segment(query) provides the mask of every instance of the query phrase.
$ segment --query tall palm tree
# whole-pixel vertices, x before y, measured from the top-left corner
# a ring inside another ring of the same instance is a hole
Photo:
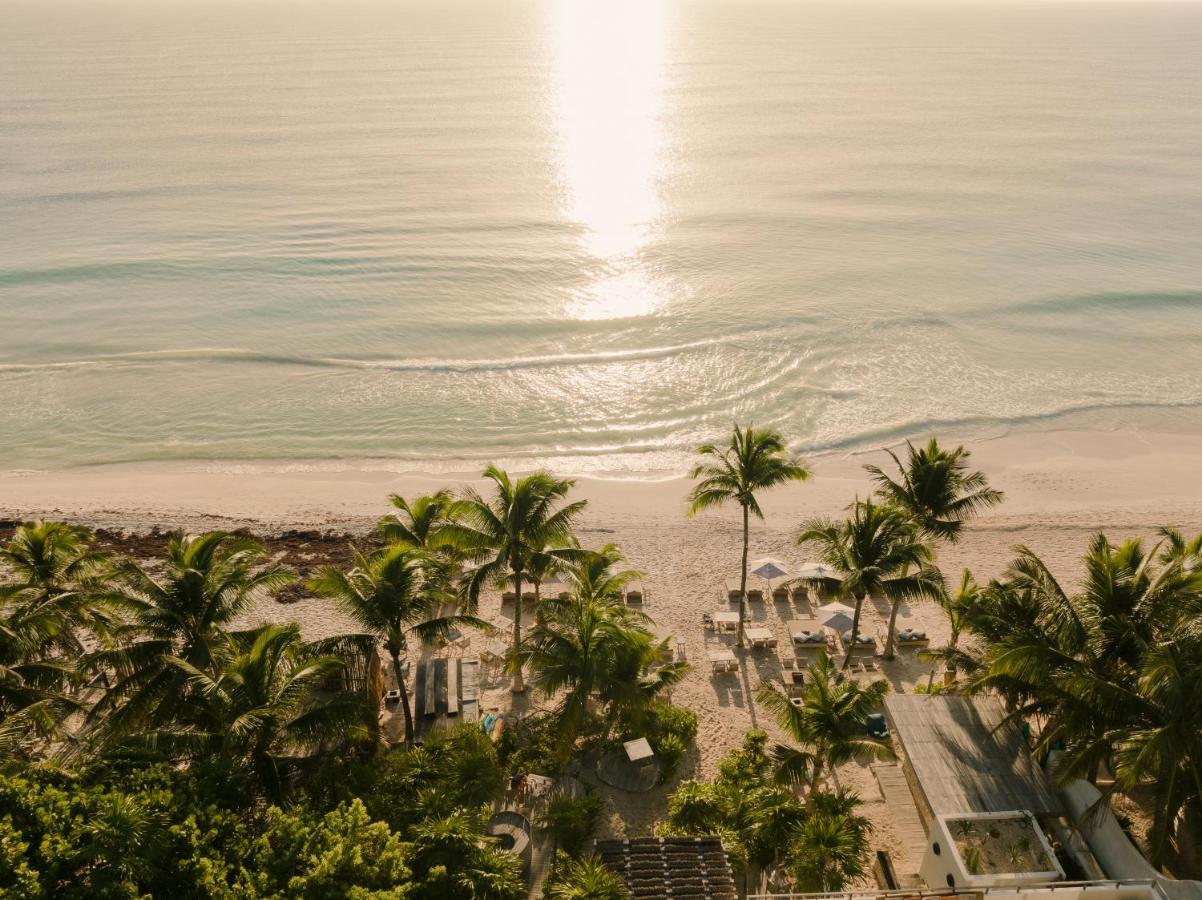
[[[965,522],[987,508],[998,505],[1004,498],[1004,493],[990,487],[986,476],[980,471],[969,471],[967,461],[972,454],[961,445],[949,453],[941,447],[933,436],[924,448],[919,449],[907,440],[908,455],[904,464],[892,450],[886,450],[895,464],[898,473],[892,477],[875,465],[864,466],[877,484],[877,493],[886,503],[894,505],[908,516],[927,537],[954,543],[959,539]]]
[[[757,699],[801,748],[778,745],[774,752],[778,780],[787,783],[808,782],[810,797],[815,795],[823,775],[839,765],[859,757],[886,759],[894,757],[889,745],[870,739],[866,734],[867,717],[880,707],[889,689],[887,681],[879,680],[866,685],[842,675],[825,651],[820,651],[808,668],[799,706],[783,692],[767,682],[758,690]]]
[[[546,895],[551,900],[627,900],[629,895],[622,881],[614,871],[607,867],[598,856],[591,856],[581,859],[569,859],[562,871],[557,874]]]
[[[825,517],[812,519],[803,524],[796,542],[800,545],[815,544],[822,560],[842,576],[840,591],[856,600],[850,644],[842,666],[846,668],[859,633],[863,602],[872,593],[886,598],[892,603],[885,657],[892,658],[894,633],[898,610],[902,600],[930,595],[937,590],[940,579],[938,571],[928,566],[933,556],[931,549],[921,540],[916,527],[896,509],[875,504],[872,500],[856,500],[848,517],[839,523]]]
[[[202,672],[211,670],[215,652],[226,645],[226,628],[258,598],[291,582],[294,576],[285,568],[265,563],[265,550],[258,541],[219,530],[193,537],[177,531],[167,539],[165,564],[153,570],[127,560],[118,568],[111,596],[127,608],[130,620],[116,631],[117,647],[93,652],[85,662],[91,670],[115,672],[117,681],[95,705],[89,715],[104,740],[119,739],[145,726],[169,720],[175,707],[187,698],[186,679],[169,659],[176,656]]]
[[[476,617],[461,615],[442,616],[438,614],[447,597],[437,576],[439,562],[424,551],[415,549],[402,542],[369,555],[354,549],[354,565],[347,572],[331,566],[321,568],[307,585],[314,593],[334,600],[344,612],[375,637],[383,640],[401,697],[405,729],[405,743],[412,744],[414,737],[414,724],[410,699],[400,658],[408,649],[409,635],[425,640],[444,635],[453,625],[484,626]]]
[[[278,801],[284,795],[281,768],[295,752],[313,751],[329,741],[367,735],[363,697],[345,692],[323,690],[331,678],[345,670],[347,663],[342,656],[322,652],[322,645],[303,643],[298,625],[270,625],[232,637],[218,647],[209,672],[178,656],[168,657],[168,663],[188,680],[192,698],[177,720],[146,735],[148,743],[184,751],[191,758],[225,761],[232,767],[245,766],[270,797]]]
[[[957,588],[953,594],[944,584],[932,595],[932,599],[943,609],[949,621],[950,633],[948,643],[942,648],[923,652],[923,658],[932,663],[942,662],[953,681],[960,666],[964,664],[966,656],[957,646],[967,618],[979,604],[982,590],[974,579],[970,570],[964,568]],[[935,669],[932,668],[927,687],[929,692],[934,684]]]
[[[691,471],[690,478],[699,481],[690,493],[690,517],[707,508],[722,506],[731,502],[739,504],[742,514],[742,550],[740,574],[740,616],[737,640],[740,647],[744,642],[750,514],[763,520],[763,513],[755,493],[791,481],[804,481],[810,477],[810,471],[789,455],[783,438],[778,432],[750,427],[742,429],[736,424],[733,428],[729,443],[723,447],[713,444],[702,445],[697,452],[704,458]]]
[[[514,481],[506,472],[490,465],[482,475],[493,483],[494,495],[488,500],[471,488],[449,511],[451,522],[441,529],[439,538],[475,561],[475,566],[466,573],[461,585],[461,596],[472,610],[478,602],[480,592],[485,586],[511,580],[516,596],[511,649],[516,652],[521,643],[523,576],[532,569],[544,569],[548,558],[566,562],[581,558],[583,553],[576,545],[572,526],[586,505],[586,501],[564,502],[575,481],[557,478],[546,472],[537,472]],[[513,692],[524,691],[521,665],[514,667]]]

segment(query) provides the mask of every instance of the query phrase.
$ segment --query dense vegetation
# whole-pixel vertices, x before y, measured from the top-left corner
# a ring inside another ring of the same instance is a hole
[[[572,531],[584,502],[570,500],[572,482],[542,472],[516,480],[490,467],[491,495],[446,493],[404,501],[341,565],[310,572],[303,588],[340,606],[357,630],[312,642],[294,625],[243,626],[253,602],[301,582],[247,535],[220,532],[166,535],[154,563],[104,552],[86,528],[54,522],[22,524],[0,550],[0,895],[18,897],[307,897],[504,898],[526,896],[520,865],[484,834],[487,815],[513,776],[534,772],[554,776],[594,764],[633,737],[648,737],[668,782],[697,734],[697,714],[672,705],[669,694],[688,669],[623,596],[638,573],[626,568],[619,548],[584,549]],[[1202,542],[1168,530],[1156,546],[1094,538],[1079,588],[1064,588],[1034,552],[1022,547],[1002,578],[980,585],[965,571],[953,588],[936,566],[940,545],[959,540],[965,520],[1001,499],[960,448],[948,453],[934,441],[896,460],[896,474],[870,468],[877,494],[852,504],[845,519],[807,521],[799,534],[841,577],[820,585],[856,603],[856,626],[864,599],[935,600],[952,621],[952,640],[927,656],[947,670],[937,689],[997,693],[1030,728],[1036,753],[1059,752],[1058,778],[1115,776],[1105,790],[1151,794],[1149,856],[1163,866],[1202,824]],[[721,835],[744,883],[834,891],[863,877],[869,830],[855,796],[837,788],[833,770],[846,761],[891,755],[887,745],[865,738],[865,717],[880,705],[886,686],[845,678],[838,664],[821,654],[807,671],[796,704],[768,685],[755,697],[790,740],[775,746],[753,731],[710,781],[686,780],[673,791],[664,831]],[[518,608],[505,661],[516,691],[532,690],[544,709],[509,722],[496,745],[476,726],[415,742],[408,666],[421,646],[437,646],[460,630],[492,628],[475,614],[484,588],[513,588]],[[704,447],[692,511],[731,501],[742,509],[744,570],[748,527],[761,489],[809,476],[774,432],[735,428],[728,448]],[[560,849],[546,891],[552,897],[621,897],[621,887],[588,853],[603,809],[599,797],[551,797],[535,823]],[[401,686],[404,739],[389,747],[378,719],[381,667]],[[535,593],[533,626],[517,625],[526,585]]]

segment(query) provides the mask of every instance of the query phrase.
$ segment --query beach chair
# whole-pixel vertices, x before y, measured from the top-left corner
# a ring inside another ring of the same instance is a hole
[[[702,614],[702,623],[704,628],[708,630],[713,630],[715,627],[715,623],[712,614],[707,612]]]
[[[687,646],[686,641],[682,638],[677,638],[674,645],[674,661],[680,663],[687,662]]]
[[[748,588],[747,593],[747,597],[748,601],[761,602],[764,600],[764,595],[762,589],[758,588]]]
[[[728,602],[738,603],[742,596],[739,586],[738,580],[726,579],[725,584],[725,588]]]
[[[773,589],[772,596],[774,602],[788,602],[790,598],[790,592],[785,586],[781,585]]]
[[[627,605],[643,605],[644,601],[644,596],[642,590],[631,590],[626,592],[625,599]]]

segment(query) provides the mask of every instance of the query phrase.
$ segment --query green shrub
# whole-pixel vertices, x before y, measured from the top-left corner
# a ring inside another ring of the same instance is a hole
[[[602,800],[597,794],[588,794],[578,799],[562,794],[556,794],[549,799],[543,812],[537,821],[538,826],[554,835],[558,849],[575,858],[582,854],[596,830],[604,805]]]

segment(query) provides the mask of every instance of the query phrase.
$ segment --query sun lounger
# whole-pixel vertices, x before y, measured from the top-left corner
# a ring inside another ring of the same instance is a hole
[[[738,662],[731,651],[725,648],[719,648],[717,649],[712,649],[708,652],[708,656],[711,663],[713,674],[719,674],[738,671]]]
[[[910,628],[906,628],[898,631],[895,635],[895,641],[899,647],[911,648],[918,647],[929,647],[930,641],[925,631]]]
[[[764,598],[762,589],[756,588],[748,588],[747,593],[747,597],[749,601],[762,602]]]
[[[516,601],[516,593],[512,591],[507,591],[502,593],[502,603],[512,603]]]
[[[774,642],[771,630],[764,627],[746,627],[744,633],[746,638],[750,643],[753,648],[766,648],[770,646],[770,642]]]
[[[727,597],[730,602],[738,602],[741,597],[741,593],[738,580],[726,579],[725,584]]]
[[[790,598],[790,592],[785,586],[779,586],[773,589],[772,596],[774,602],[788,602]]]
[[[644,597],[642,591],[636,590],[632,590],[627,592],[626,593],[625,598],[627,605],[642,605],[644,602]]]

